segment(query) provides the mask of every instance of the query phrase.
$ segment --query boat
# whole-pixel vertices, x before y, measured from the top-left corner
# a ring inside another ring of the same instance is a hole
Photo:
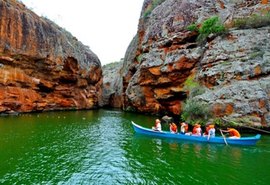
[[[221,136],[211,137],[208,139],[207,137],[199,136],[188,135],[177,133],[177,134],[169,132],[170,131],[158,131],[151,129],[143,127],[131,121],[135,132],[141,134],[158,137],[166,138],[183,140],[190,141],[206,143],[212,143],[234,145],[254,145],[260,140],[261,136],[262,135],[258,134],[254,136],[249,137],[233,138],[226,138]]]

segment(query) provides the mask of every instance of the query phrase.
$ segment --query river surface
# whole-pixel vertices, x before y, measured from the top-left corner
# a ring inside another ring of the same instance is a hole
[[[95,110],[93,111],[54,112],[35,114],[25,114],[17,116],[0,117],[0,184],[128,184],[164,184],[209,185],[213,184],[236,185],[268,185],[270,181],[270,136],[263,136],[256,146],[227,146],[220,144],[204,144],[156,138],[135,134],[130,123],[131,120],[146,127],[152,127],[155,117],[112,110]]]

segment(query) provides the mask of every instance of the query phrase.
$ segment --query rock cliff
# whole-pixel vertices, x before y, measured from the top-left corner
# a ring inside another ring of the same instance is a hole
[[[121,71],[121,69],[123,65],[123,61],[119,61],[121,62],[116,62],[109,64],[106,65],[102,67],[103,78],[102,93],[102,97],[100,102],[99,103],[100,106],[103,107],[107,107],[122,108],[123,97],[122,94],[122,78],[120,77]]]
[[[88,109],[98,107],[98,94],[101,94],[102,72],[100,62],[96,55],[68,32],[46,18],[38,16],[27,8],[21,3],[15,0],[0,0],[0,113],[24,112],[71,109]]]
[[[131,44],[127,51],[122,70],[124,99],[123,103],[124,109],[157,114],[172,114],[177,115],[181,113],[184,100],[191,96],[187,81],[191,79],[199,83],[203,91],[194,98],[207,102],[215,115],[220,117],[224,116],[249,120],[252,125],[270,126],[270,52],[269,42],[270,38],[269,16],[270,6],[268,1],[250,0],[231,1],[227,0],[145,0],[139,22],[137,35]],[[227,29],[222,35],[216,34],[209,34],[202,43],[198,41],[199,33],[195,31],[188,31],[188,26],[194,23],[200,27],[202,22],[216,15]]]

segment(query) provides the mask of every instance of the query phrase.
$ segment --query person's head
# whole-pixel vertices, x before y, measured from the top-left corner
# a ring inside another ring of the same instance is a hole
[[[160,123],[160,120],[158,119],[155,120],[156,123]]]
[[[211,122],[207,122],[205,126],[208,127],[213,124]]]
[[[216,127],[212,124],[211,124],[207,127],[212,128]]]

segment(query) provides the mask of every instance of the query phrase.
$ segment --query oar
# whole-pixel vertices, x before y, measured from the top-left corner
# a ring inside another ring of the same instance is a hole
[[[270,132],[262,129],[256,128],[249,126],[242,125],[241,127],[243,127],[251,129],[262,132],[268,134],[270,134]],[[239,125],[239,124],[233,121],[228,120],[224,118],[221,119],[227,122],[232,122],[234,124]]]
[[[228,144],[224,135],[222,131],[221,130],[220,128],[220,132],[223,138],[226,145],[228,145]]]
[[[257,128],[256,128],[249,126],[241,126],[243,127],[255,130],[261,132],[268,134],[270,134],[270,132],[268,131]]]

